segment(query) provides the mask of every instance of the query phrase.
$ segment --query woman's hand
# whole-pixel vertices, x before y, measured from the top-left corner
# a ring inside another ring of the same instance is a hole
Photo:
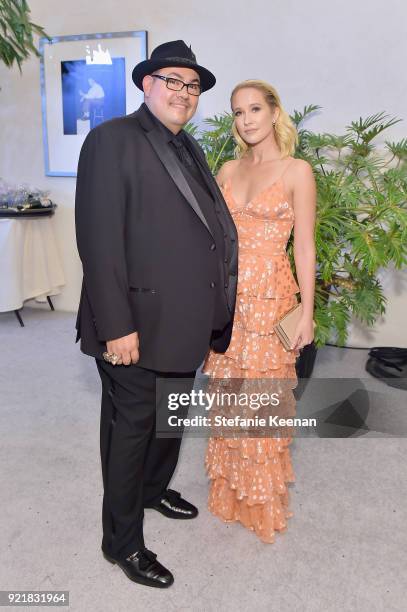
[[[299,321],[296,328],[292,344],[292,350],[296,349],[300,349],[309,344],[313,341],[314,337],[314,332],[315,324],[311,318],[303,316]]]

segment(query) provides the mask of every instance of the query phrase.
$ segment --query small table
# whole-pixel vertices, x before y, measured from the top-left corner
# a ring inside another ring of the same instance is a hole
[[[52,217],[43,215],[32,217],[21,215],[17,217],[0,217],[0,312],[14,311],[22,327],[24,325],[19,312],[26,300],[34,298],[38,301],[47,301],[53,310],[50,296],[59,294],[65,282],[60,256],[55,237]]]

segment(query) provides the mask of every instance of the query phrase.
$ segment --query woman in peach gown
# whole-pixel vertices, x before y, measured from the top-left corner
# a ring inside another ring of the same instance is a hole
[[[217,178],[236,225],[239,237],[239,268],[236,310],[230,346],[224,355],[209,351],[203,370],[214,381],[221,379],[255,379],[267,384],[267,379],[288,379],[293,381],[288,391],[295,406],[292,390],[296,383],[295,362],[301,348],[314,339],[313,316],[315,266],[314,230],[316,194],[315,183],[311,167],[307,162],[292,157],[297,141],[297,133],[274,88],[263,81],[251,80],[236,85],[231,96],[231,106],[234,117],[233,131],[237,144],[236,159],[224,164]],[[209,439],[206,457],[206,468],[211,482],[208,505],[212,513],[227,522],[238,521],[256,533],[263,542],[273,542],[275,531],[284,531],[290,516],[287,484],[294,481],[289,448],[292,438],[285,436],[252,437],[218,436]],[[292,350],[286,351],[273,330],[274,323],[296,304],[299,291],[302,304],[302,317],[296,329]],[[294,254],[298,285],[292,273],[285,247],[294,226]]]

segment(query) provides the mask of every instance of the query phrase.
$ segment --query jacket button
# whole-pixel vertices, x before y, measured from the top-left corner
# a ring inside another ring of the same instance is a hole
[[[225,265],[226,264],[228,263],[228,259],[226,257],[224,260]]]
[[[214,242],[212,245],[211,243],[210,250],[212,251],[216,250],[216,245]]]
[[[225,290],[226,289],[228,288],[228,284],[226,283],[224,286]]]
[[[211,289],[212,288],[215,288],[216,286],[216,284],[213,280],[210,284]]]

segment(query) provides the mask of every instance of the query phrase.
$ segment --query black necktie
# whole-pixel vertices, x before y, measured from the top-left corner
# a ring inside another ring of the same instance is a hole
[[[193,165],[193,160],[183,141],[175,137],[171,141],[175,148],[178,157],[185,167],[190,169]]]
[[[211,193],[207,183],[201,171],[197,162],[192,155],[184,141],[182,137],[173,137],[170,142],[173,144],[177,156],[190,175],[192,175],[204,190],[205,189],[210,196],[213,197]]]

